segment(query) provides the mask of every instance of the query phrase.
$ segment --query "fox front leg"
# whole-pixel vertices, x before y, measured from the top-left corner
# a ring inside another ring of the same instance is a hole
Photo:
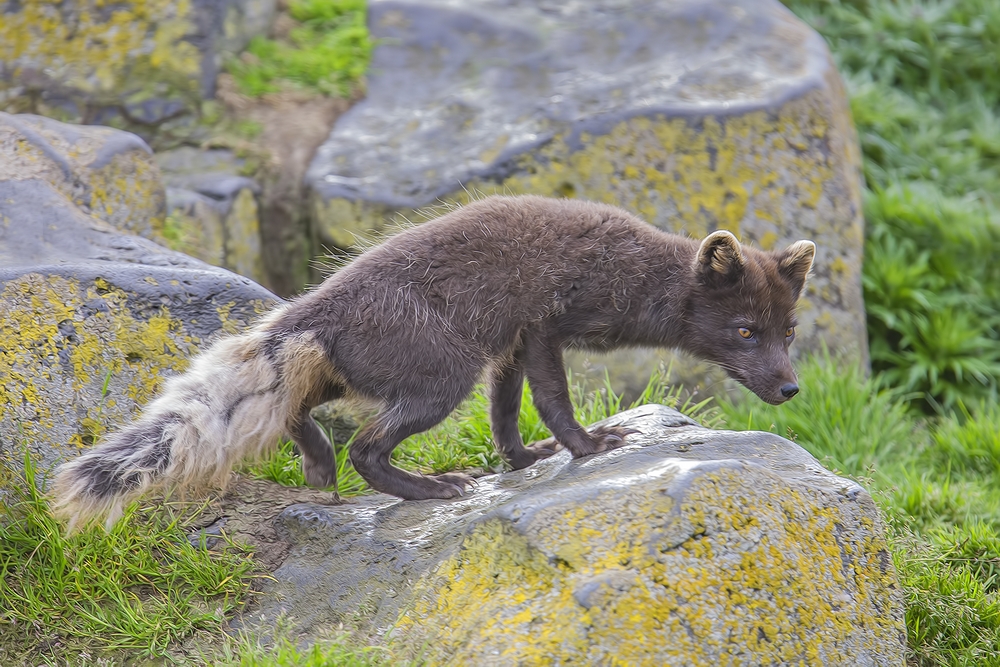
[[[590,433],[576,421],[570,397],[560,343],[554,334],[543,326],[536,329],[526,331],[524,337],[524,366],[535,404],[543,421],[558,442],[572,453],[574,459],[613,449],[624,444],[625,437],[634,431],[621,427],[603,427]]]
[[[541,459],[546,458],[555,453],[557,445],[553,442],[525,447],[518,426],[524,378],[523,368],[520,359],[524,350],[519,350],[514,358],[497,366],[491,379],[489,391],[490,395],[491,426],[495,442],[500,453],[515,470],[524,468]]]

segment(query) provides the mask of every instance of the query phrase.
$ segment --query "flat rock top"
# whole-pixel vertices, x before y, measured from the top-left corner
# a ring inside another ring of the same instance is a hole
[[[702,116],[771,108],[822,84],[831,62],[823,40],[775,0],[656,0],[641,2],[610,0],[525,2],[513,0],[371,0],[368,23],[377,42],[369,78],[368,97],[341,118],[328,141],[318,153],[306,178],[322,197],[360,199],[396,206],[422,206],[471,179],[503,174],[512,158],[550,140],[555,134],[565,134],[571,146],[579,143],[581,133],[597,133],[627,117],[657,114]]]

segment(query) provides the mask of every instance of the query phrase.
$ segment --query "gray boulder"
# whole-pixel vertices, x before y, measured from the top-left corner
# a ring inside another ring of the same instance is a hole
[[[82,127],[31,114],[14,115],[0,112],[0,177],[0,183],[21,184],[31,181],[47,184],[47,188],[84,214],[106,223],[117,230],[155,240],[161,237],[165,205],[165,196],[158,169],[148,146],[136,135],[105,127]],[[8,244],[13,235],[19,235],[30,244],[36,230],[7,225],[4,232]]]
[[[876,506],[865,489],[828,471],[800,447],[771,433],[711,431],[667,407],[649,404],[604,421],[637,429],[623,448],[574,462],[565,451],[520,471],[480,478],[476,490],[460,500],[405,502],[379,494],[334,506],[310,503],[291,505],[276,517],[276,534],[291,544],[288,555],[265,584],[261,605],[245,622],[267,632],[282,613],[312,638],[342,623],[362,641],[390,644],[397,658],[419,655],[426,664],[473,665],[550,664],[776,664],[899,665],[904,661],[903,601]]]
[[[365,98],[340,118],[306,174],[321,243],[345,248],[401,219],[420,222],[440,200],[463,202],[482,193],[509,192],[586,198],[618,204],[660,227],[698,237],[723,228],[766,250],[803,238],[813,239],[819,247],[813,276],[802,303],[798,350],[818,349],[822,342],[864,361],[867,349],[860,277],[863,235],[859,176],[860,154],[843,86],[822,38],[775,0],[675,0],[512,3],[501,0],[370,1],[369,25],[376,42]],[[616,375],[627,384],[644,384],[651,362],[648,353],[639,360],[625,360]],[[589,362],[599,372],[609,363],[599,358]]]
[[[186,367],[191,354],[221,331],[236,331],[275,302],[276,296],[247,279],[168,249],[133,231],[155,237],[162,228],[164,190],[149,148],[137,136],[103,127],[72,126],[37,117],[0,114],[0,379],[0,457],[19,459],[22,445],[27,445],[43,468],[93,443],[108,429],[130,418],[156,391],[166,377]]]

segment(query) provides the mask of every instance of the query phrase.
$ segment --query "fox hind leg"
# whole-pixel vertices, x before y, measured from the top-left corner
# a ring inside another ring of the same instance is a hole
[[[402,440],[411,435],[428,430],[447,417],[458,403],[459,399],[447,404],[436,404],[422,400],[402,402],[388,406],[361,430],[350,449],[351,460],[356,470],[373,489],[408,500],[435,499],[448,499],[463,495],[468,487],[476,483],[472,477],[459,473],[448,473],[431,476],[416,474],[399,469],[390,463],[391,453]]]
[[[337,480],[337,469],[334,451],[332,445],[326,435],[310,415],[308,410],[304,410],[300,415],[298,420],[289,430],[289,434],[302,455],[302,462],[303,472],[307,483],[311,486],[317,488],[327,488],[336,484]]]
[[[336,385],[326,385],[309,397],[294,421],[288,427],[288,434],[295,443],[302,456],[303,473],[308,484],[316,488],[327,488],[337,484],[337,469],[334,449],[329,439],[310,414],[311,407],[342,397],[344,388]]]

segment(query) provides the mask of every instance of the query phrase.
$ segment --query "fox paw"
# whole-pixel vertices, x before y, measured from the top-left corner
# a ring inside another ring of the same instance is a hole
[[[620,447],[625,444],[625,438],[629,435],[640,432],[636,430],[620,426],[600,426],[588,432],[589,447],[579,453],[574,452],[574,458],[578,458],[606,451]]]
[[[335,464],[331,461],[321,464],[303,456],[302,461],[303,473],[307,484],[315,488],[325,489],[335,485],[337,480],[337,472]]]
[[[534,442],[520,448],[510,456],[507,459],[513,469],[517,470],[525,468],[540,460],[547,458],[553,455],[563,447],[553,438],[551,437],[546,439]]]
[[[534,454],[537,461],[551,456],[563,449],[560,443],[555,438],[551,437],[546,439],[530,443],[524,447]]]
[[[443,484],[442,486],[451,488],[454,493],[445,497],[452,498],[459,496],[463,496],[479,483],[471,476],[461,473],[452,472],[433,475],[431,478]]]

